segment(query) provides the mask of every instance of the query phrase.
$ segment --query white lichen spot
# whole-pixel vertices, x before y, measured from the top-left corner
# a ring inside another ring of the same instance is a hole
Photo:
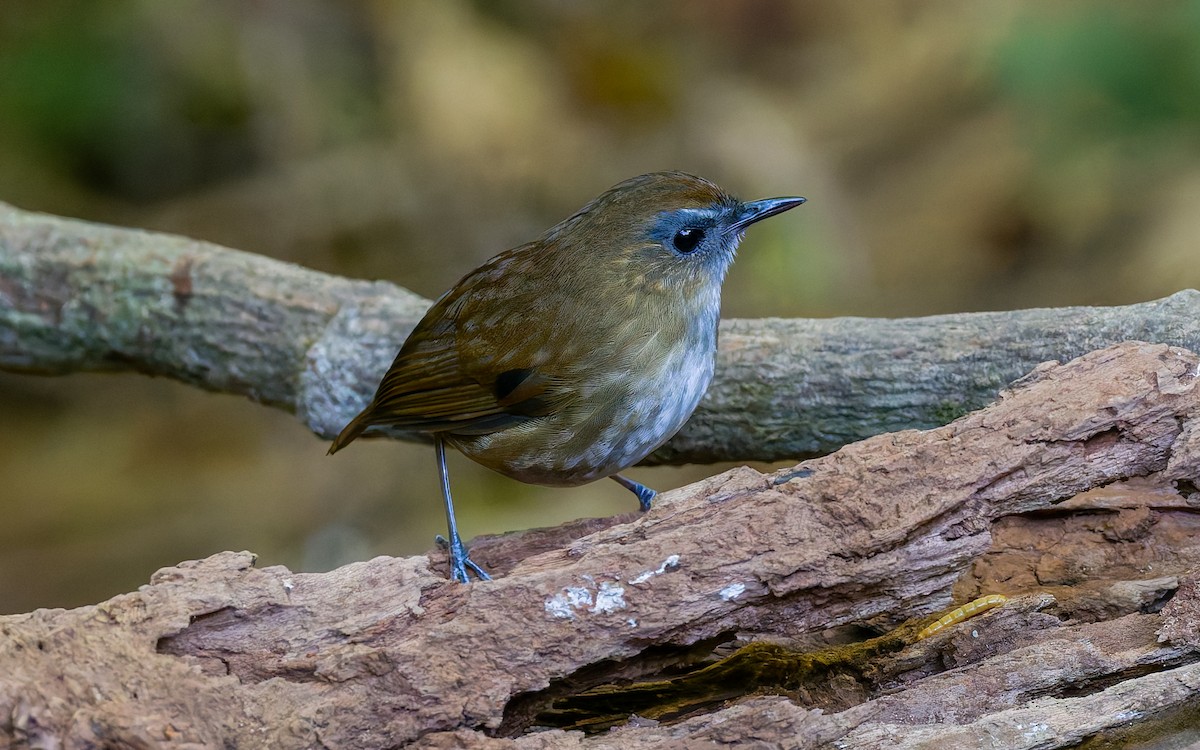
[[[567,603],[572,607],[577,608],[584,608],[592,605],[593,599],[591,592],[588,588],[581,586],[568,587],[564,590]]]
[[[574,614],[566,596],[560,593],[546,599],[544,603],[544,610],[551,616],[557,619],[574,619]]]
[[[657,574],[650,569],[627,581],[632,585],[636,585],[644,583]]]
[[[656,570],[648,570],[629,580],[630,585],[636,585],[644,583],[655,576],[660,575],[679,566],[680,558],[679,554],[672,554],[666,558]]]
[[[558,619],[575,619],[574,610],[589,607],[593,602],[593,598],[589,588],[582,586],[565,587],[561,592],[546,599],[544,603],[544,608],[547,613]]]
[[[625,589],[616,582],[606,581],[597,584],[591,576],[586,575],[582,577],[590,586],[569,586],[545,600],[544,609],[551,616],[558,619],[574,619],[578,611],[586,611],[593,614],[609,614],[628,606],[624,598]],[[631,618],[626,621],[632,628],[637,626],[636,619]]]
[[[595,597],[595,604],[588,611],[594,614],[608,614],[627,607],[624,597],[624,588],[615,583],[606,581],[601,583]]]
[[[1029,725],[1027,729],[1022,734],[1025,739],[1032,741],[1037,739],[1047,734],[1049,727],[1046,723],[1036,722]]]
[[[725,601],[731,601],[736,599],[745,592],[746,588],[745,584],[739,582],[735,582],[726,586],[718,592],[721,599]]]
[[[544,603],[544,610],[553,617],[560,619],[574,619],[576,610],[585,610],[594,614],[608,614],[627,607],[624,597],[624,588],[616,583],[606,581],[599,584],[595,592],[585,586],[566,586],[561,592],[546,599]],[[594,585],[594,580],[589,576],[583,577]]]

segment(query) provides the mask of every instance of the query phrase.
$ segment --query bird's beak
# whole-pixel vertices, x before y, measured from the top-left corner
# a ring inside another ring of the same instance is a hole
[[[805,197],[781,197],[754,201],[743,204],[738,212],[738,216],[731,228],[736,231],[742,231],[751,224],[791,209],[805,202]]]

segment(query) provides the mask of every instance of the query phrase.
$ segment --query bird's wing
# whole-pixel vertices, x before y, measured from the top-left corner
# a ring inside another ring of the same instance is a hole
[[[360,415],[362,428],[378,425],[423,432],[449,432],[462,435],[491,433],[552,412],[568,395],[561,382],[531,362],[541,342],[531,341],[528,326],[522,325],[529,315],[496,313],[498,300],[507,310],[521,309],[523,294],[494,289],[496,285],[514,282],[503,273],[505,254],[479,268],[434,305],[410,335],[382,381],[371,405]],[[500,296],[482,299],[472,293],[483,286]]]

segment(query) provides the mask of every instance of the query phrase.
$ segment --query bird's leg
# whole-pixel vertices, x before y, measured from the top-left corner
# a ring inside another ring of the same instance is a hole
[[[656,491],[637,482],[617,474],[610,477],[622,486],[634,493],[638,498],[640,506],[640,510],[644,512],[649,510],[653,500],[656,496]]]
[[[468,569],[481,580],[491,580],[490,576],[478,565],[469,559],[467,549],[461,540],[457,528],[450,488],[446,461],[444,440],[441,435],[435,435],[435,449],[448,522],[448,539],[437,538],[438,544],[448,549],[450,560],[450,573],[453,580],[463,583],[469,582]]]

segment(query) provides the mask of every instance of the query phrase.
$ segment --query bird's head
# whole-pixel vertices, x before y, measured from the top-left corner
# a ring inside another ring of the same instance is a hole
[[[600,269],[609,282],[622,284],[631,292],[659,293],[671,297],[714,297],[719,301],[719,290],[746,229],[754,223],[804,203],[804,197],[787,197],[741,202],[707,180],[682,172],[660,172],[641,175],[619,183],[583,207],[578,213],[548,231],[542,242],[555,246],[557,253],[584,254],[573,260]]]

